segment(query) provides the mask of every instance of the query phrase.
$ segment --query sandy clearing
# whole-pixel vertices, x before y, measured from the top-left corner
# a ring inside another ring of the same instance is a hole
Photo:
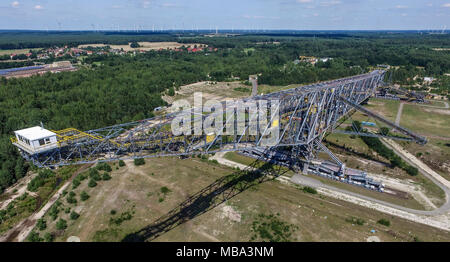
[[[21,196],[26,192],[34,197],[36,194],[27,190],[28,183],[35,177],[37,176],[37,173],[32,173],[32,172],[28,174],[25,177],[20,180],[13,186],[7,189],[3,194],[8,194],[9,198],[1,202],[0,203],[0,210],[4,209],[5,208],[13,201],[17,198]]]

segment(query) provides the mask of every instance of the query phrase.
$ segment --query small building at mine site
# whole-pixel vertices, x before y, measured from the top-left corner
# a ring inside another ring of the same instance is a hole
[[[13,143],[16,146],[20,149],[30,154],[35,154],[40,153],[54,149],[58,147],[57,142],[57,136],[55,133],[38,126],[34,127],[20,130],[14,132],[15,136]]]

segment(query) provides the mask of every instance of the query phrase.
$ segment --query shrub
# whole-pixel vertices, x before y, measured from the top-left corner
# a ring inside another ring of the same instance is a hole
[[[78,179],[74,179],[72,183],[72,189],[76,189],[81,183]]]
[[[111,172],[112,170],[111,166],[109,164],[105,163],[102,163],[98,164],[96,168],[98,169],[96,170],[103,170],[101,171]]]
[[[70,215],[70,219],[73,220],[74,220],[78,219],[80,215],[74,211],[72,211]]]
[[[390,221],[386,219],[381,219],[377,221],[377,223],[388,227],[390,226]]]
[[[40,238],[39,233],[38,233],[34,231],[33,231],[28,235],[27,240],[30,242],[40,242],[44,239]]]
[[[100,174],[99,174],[98,170],[94,168],[95,169],[90,169],[89,173],[89,177],[94,180],[97,181],[101,180]]]
[[[409,165],[404,168],[407,173],[412,176],[417,176],[418,174],[419,173],[417,168]]]
[[[56,229],[61,230],[65,230],[67,227],[67,221],[63,219],[59,219],[57,223],[56,224]]]
[[[46,180],[55,176],[55,173],[50,170],[46,169],[39,171],[38,175],[30,181],[28,185],[27,184],[27,189],[32,192],[35,192],[46,183]]]
[[[44,241],[47,242],[53,242],[54,238],[54,236],[50,233],[46,233],[44,236]]]
[[[36,224],[36,227],[41,231],[46,229],[47,228],[46,223],[46,221],[45,220],[41,218],[41,219],[38,220]]]
[[[76,197],[75,199],[76,194],[72,191],[68,194],[67,198],[67,202],[71,204],[76,204],[77,202]]]
[[[119,161],[119,166],[122,167],[126,166],[125,162],[122,160]]]
[[[53,221],[57,219],[59,212],[60,211],[57,204],[55,203],[52,207],[49,212],[50,217],[54,220]]]
[[[113,209],[113,210],[110,211],[111,216],[112,215],[114,215],[118,212],[117,211]]]
[[[134,159],[134,164],[137,166],[145,165],[145,160],[142,158],[137,158],[139,159]]]
[[[81,201],[85,201],[91,197],[84,191],[82,191],[80,195],[80,197]]]
[[[161,187],[160,191],[161,189],[161,193],[166,194],[170,193],[172,191],[166,187]]]
[[[302,190],[307,193],[313,194],[317,194],[318,193],[316,189],[311,187],[305,186]]]
[[[111,177],[108,173],[104,173],[102,176],[102,180],[107,181],[111,179]]]
[[[91,179],[88,184],[88,186],[92,188],[97,186],[97,184],[95,180],[93,179]]]

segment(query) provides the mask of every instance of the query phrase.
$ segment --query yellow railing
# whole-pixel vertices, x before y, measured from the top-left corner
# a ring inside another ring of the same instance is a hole
[[[17,143],[18,139],[17,141],[17,137],[11,137],[10,139],[12,143]]]

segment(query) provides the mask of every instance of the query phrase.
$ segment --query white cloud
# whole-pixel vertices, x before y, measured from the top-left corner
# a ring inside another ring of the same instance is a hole
[[[450,8],[450,3],[446,3],[441,6],[443,7]]]
[[[37,5],[33,8],[37,10],[41,10],[44,8],[40,5]]]
[[[15,8],[19,7],[20,3],[17,1],[15,1],[11,3],[11,6]]]
[[[407,9],[408,7],[409,6],[402,5],[398,5],[394,8],[401,9]]]
[[[342,2],[338,0],[330,0],[332,1],[328,1],[322,2],[319,4],[322,6],[331,6],[341,4]]]
[[[149,8],[151,4],[151,1],[145,0],[146,1],[142,1],[142,7],[145,8]]]
[[[280,17],[274,16],[267,17],[267,16],[251,15],[246,14],[246,15],[241,16],[246,19],[274,19],[272,20],[280,19]]]
[[[301,3],[310,3],[313,1],[311,0],[296,0],[296,2]]]
[[[161,4],[161,7],[169,8],[174,7],[179,7],[179,5],[174,3],[165,3]]]

